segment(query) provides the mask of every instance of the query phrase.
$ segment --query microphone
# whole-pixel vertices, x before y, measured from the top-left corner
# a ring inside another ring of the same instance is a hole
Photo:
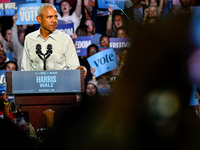
[[[46,55],[45,59],[46,59],[51,55],[53,51],[52,50],[52,46],[53,45],[49,44],[47,46],[47,51],[45,55]]]
[[[43,60],[43,59],[40,54],[42,54],[41,50],[41,46],[42,45],[38,44],[36,46],[36,53],[41,60]]]

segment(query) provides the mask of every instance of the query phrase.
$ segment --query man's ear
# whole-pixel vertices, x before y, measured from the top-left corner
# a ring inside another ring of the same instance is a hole
[[[41,16],[37,16],[36,19],[40,24],[42,20]]]

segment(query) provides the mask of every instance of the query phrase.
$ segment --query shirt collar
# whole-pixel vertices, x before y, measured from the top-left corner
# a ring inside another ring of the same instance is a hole
[[[57,34],[56,30],[54,31],[50,34],[48,38],[52,38],[52,39],[56,40],[55,36],[56,38],[56,32]],[[42,37],[40,34],[40,27],[39,30],[36,31],[36,38],[41,37]]]

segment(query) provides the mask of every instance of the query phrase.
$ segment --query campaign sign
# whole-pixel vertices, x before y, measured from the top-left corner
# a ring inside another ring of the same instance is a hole
[[[12,54],[13,53],[6,53],[6,62],[9,61],[13,61]]]
[[[77,51],[77,55],[80,56],[87,56],[87,47],[93,43],[93,36],[81,36],[77,37],[76,43]]]
[[[81,79],[80,74],[80,70],[45,70],[43,71],[13,71],[12,74],[12,94],[22,94],[41,93],[54,93],[81,92],[81,86],[80,81]]]
[[[118,48],[119,49],[125,47],[130,47],[131,43],[131,39],[129,38],[110,38],[110,47],[113,48]]]
[[[4,70],[0,70],[0,94],[1,96],[3,91],[4,93],[6,90],[6,84],[5,86],[6,82],[5,84],[6,80],[6,71]]]
[[[125,0],[97,0],[98,4],[98,7],[104,9],[108,9],[109,6],[112,6],[114,10],[117,10],[124,9],[125,4]]]
[[[189,105],[191,106],[198,105],[198,98],[195,97],[197,96],[195,96],[197,91],[196,86],[197,85],[192,85],[192,90],[193,90],[191,94]]]
[[[36,19],[37,13],[37,11],[40,6],[41,4],[42,6],[42,3],[38,3],[32,4],[28,3],[30,4],[23,4],[18,6],[17,12],[18,16],[18,20],[16,21],[16,25],[20,25],[33,24],[39,24]]]
[[[118,64],[116,56],[114,51],[113,48],[110,48],[104,51],[100,52],[99,52],[93,55],[88,58],[87,59],[91,67],[95,68],[96,71],[94,73],[96,77],[97,77],[105,73],[114,69],[117,65]]]
[[[11,16],[15,15],[17,8],[20,4],[29,3],[41,3],[41,0],[0,0],[0,16]]]
[[[72,23],[68,23],[70,24],[58,24],[57,28],[56,29],[61,31],[62,32],[63,32],[69,35],[70,36],[72,36],[74,32],[74,24]]]

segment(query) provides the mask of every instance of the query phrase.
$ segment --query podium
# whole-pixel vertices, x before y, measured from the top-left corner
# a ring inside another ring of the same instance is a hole
[[[84,74],[83,70],[53,70],[49,71],[20,71],[6,72],[7,92],[8,95],[15,95],[15,104],[20,106],[22,111],[27,111],[29,114],[29,121],[36,131],[37,128],[47,128],[46,118],[44,114],[44,110],[50,109],[55,110],[54,117],[56,119],[73,106],[76,102],[76,93],[80,93],[85,91],[84,82]]]

